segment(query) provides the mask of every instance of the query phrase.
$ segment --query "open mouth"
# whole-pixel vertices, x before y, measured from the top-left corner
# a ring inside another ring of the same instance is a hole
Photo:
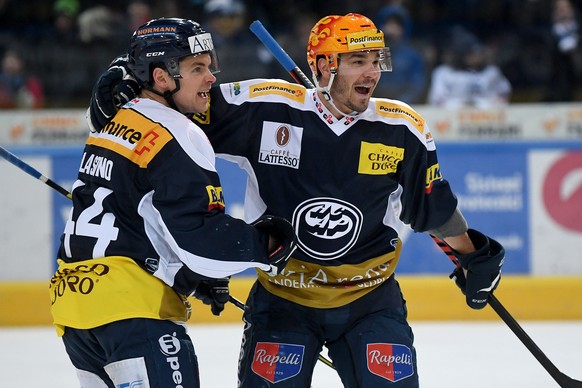
[[[208,98],[208,91],[202,91],[204,92],[199,92],[198,95],[203,98]]]
[[[357,93],[366,95],[370,94],[372,88],[370,87],[361,86],[357,86],[356,85],[355,90]]]

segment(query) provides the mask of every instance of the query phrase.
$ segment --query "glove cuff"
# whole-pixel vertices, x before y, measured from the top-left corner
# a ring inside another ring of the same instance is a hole
[[[461,255],[453,250],[454,255],[459,261],[462,267],[466,269],[468,268],[470,262],[475,258],[489,255],[490,245],[490,241],[488,237],[482,233],[476,230],[472,229],[468,229],[467,233],[473,244],[475,248],[475,251],[467,254]]]

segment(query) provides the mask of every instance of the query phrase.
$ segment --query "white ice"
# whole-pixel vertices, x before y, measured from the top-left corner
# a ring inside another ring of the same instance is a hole
[[[416,340],[421,388],[551,388],[559,386],[506,325],[500,321],[471,323],[453,322],[412,322]],[[0,328],[0,387],[53,388],[71,388],[79,386],[61,341],[51,327],[36,328]],[[222,324],[218,325],[190,325],[189,329],[199,358],[202,388],[228,388],[236,386],[236,367],[242,328],[242,324]],[[582,381],[582,321],[566,322],[535,322],[528,321],[520,323],[529,336],[562,373]],[[312,388],[334,388],[342,386],[334,370],[319,361],[312,382]]]

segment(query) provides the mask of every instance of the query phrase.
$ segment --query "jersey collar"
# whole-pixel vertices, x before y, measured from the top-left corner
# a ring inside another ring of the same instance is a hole
[[[311,99],[314,105],[314,111],[318,114],[322,121],[326,123],[328,127],[338,135],[340,135],[344,132],[356,122],[357,122],[360,117],[362,117],[362,113],[356,113],[348,115],[344,115],[341,119],[337,119],[331,112],[323,103],[319,97],[316,89],[311,89]]]

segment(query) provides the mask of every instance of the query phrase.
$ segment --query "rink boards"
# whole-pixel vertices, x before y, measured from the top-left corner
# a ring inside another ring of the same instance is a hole
[[[498,293],[499,298],[518,319],[581,319],[582,307],[575,295],[582,295],[582,163],[582,144],[580,140],[564,141],[519,141],[493,142],[483,141],[439,142],[438,149],[442,174],[451,184],[459,198],[461,207],[471,226],[493,236],[506,246],[507,257],[503,270],[505,275]],[[4,161],[0,159],[0,204],[0,249],[2,260],[0,275],[0,325],[48,324],[48,280],[55,267],[54,255],[70,204],[68,199]],[[447,278],[452,265],[427,236],[403,229],[404,250],[397,271],[409,306],[411,319],[493,319],[496,315],[489,309],[477,312],[467,309],[460,293]],[[81,152],[81,146],[55,147],[25,147],[13,146],[8,149],[66,188],[70,188],[76,176]],[[236,166],[219,160],[218,169],[222,177],[228,212],[240,217],[246,177]],[[231,305],[221,318],[214,318],[200,305],[193,317],[194,322],[241,320],[241,313]],[[233,280],[233,292],[239,299],[244,299],[253,275],[246,273]]]
[[[582,292],[582,277],[536,277],[508,275],[503,278],[495,295],[516,320],[582,320],[582,299],[578,297]],[[489,306],[482,310],[472,310],[465,303],[465,298],[454,284],[447,276],[436,276],[404,275],[398,277],[408,307],[410,321],[433,321],[460,320],[479,321],[500,320]],[[0,326],[50,325],[52,322],[50,314],[50,302],[47,282],[24,282],[7,283],[0,283]],[[193,313],[189,323],[223,323],[242,322],[242,311],[233,304],[228,304],[219,318],[211,315],[209,307],[196,300],[192,300]],[[246,276],[234,278],[231,282],[231,294],[237,299],[244,302],[255,278]]]

